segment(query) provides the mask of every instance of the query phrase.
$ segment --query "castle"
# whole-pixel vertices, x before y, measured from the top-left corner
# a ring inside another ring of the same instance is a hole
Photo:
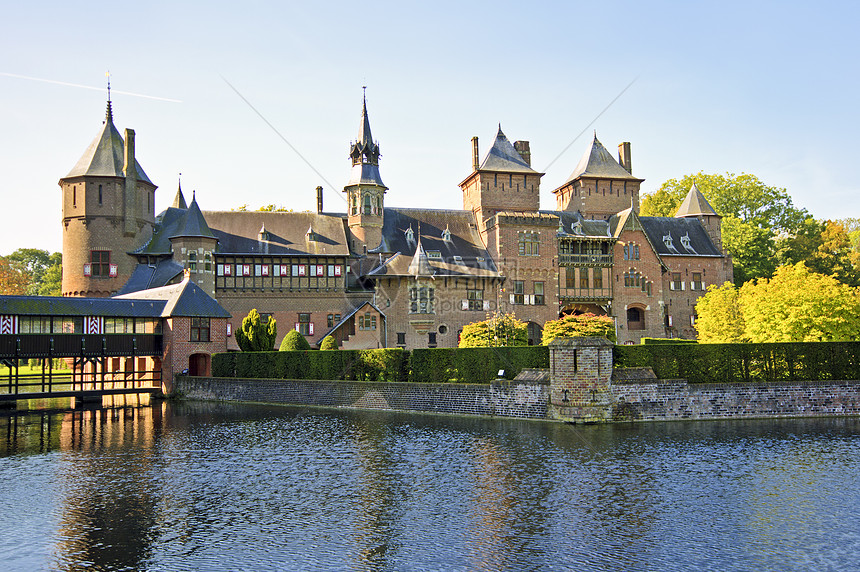
[[[555,189],[556,210],[540,210],[539,191],[543,174],[532,168],[529,141],[510,142],[501,129],[482,159],[477,137],[472,139],[472,171],[461,183],[463,210],[412,209],[386,206],[379,145],[372,137],[365,99],[357,139],[348,148],[352,169],[344,190],[348,213],[325,212],[319,186],[316,212],[201,211],[194,196],[189,204],[180,187],[171,206],[156,216],[154,209],[156,188],[137,161],[133,131],[127,128],[123,138],[114,125],[110,100],[102,128],[73,169],[58,182],[62,190],[64,296],[99,297],[128,294],[180,282],[184,272],[233,316],[226,324],[229,348],[237,348],[232,332],[252,308],[278,321],[280,338],[293,327],[314,344],[331,334],[343,348],[456,347],[463,325],[484,319],[491,311],[511,312],[528,323],[529,343],[540,343],[543,324],[566,313],[591,312],[615,317],[619,343],[638,343],[642,337],[695,337],[695,303],[709,285],[732,280],[732,262],[722,246],[720,218],[694,185],[674,217],[639,217],[640,178],[633,176],[630,143],[620,144],[618,161],[595,137],[567,180]]]

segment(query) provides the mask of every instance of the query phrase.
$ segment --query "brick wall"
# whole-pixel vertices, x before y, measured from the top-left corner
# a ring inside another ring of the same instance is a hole
[[[210,357],[213,353],[222,353],[227,351],[226,326],[227,322],[226,318],[210,318],[210,342],[191,342],[191,317],[175,317],[164,320],[164,353],[162,377],[163,392],[170,394],[174,391],[175,376],[179,375],[182,371],[189,368],[189,357],[195,354],[203,354]]]
[[[510,381],[490,384],[422,383],[398,383],[343,381],[287,380],[252,380],[193,377],[181,377],[176,380],[176,389],[188,399],[225,401],[274,403],[314,406],[393,410],[465,415],[482,415],[541,419],[546,418],[549,386],[543,383]]]
[[[649,383],[613,384],[612,389],[612,418],[617,421],[634,420],[651,420],[716,419],[762,417],[792,417],[860,415],[860,381],[801,382],[733,384],[689,384],[684,380],[661,380]]]

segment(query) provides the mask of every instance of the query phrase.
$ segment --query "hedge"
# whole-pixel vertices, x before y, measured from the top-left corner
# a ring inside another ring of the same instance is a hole
[[[642,337],[640,344],[681,344],[685,343],[690,344],[696,344],[699,342],[696,340],[676,338],[656,338]]]
[[[416,349],[412,351],[410,380],[418,382],[442,382],[451,381],[471,383],[487,383],[496,379],[499,370],[505,370],[505,379],[513,379],[523,368],[549,368],[549,348],[545,346],[520,346],[522,347],[442,348]]]
[[[408,376],[408,352],[399,348],[391,349],[323,351],[307,350],[262,352],[236,352],[215,354],[212,358],[212,373],[215,377],[336,380],[405,381]]]
[[[807,381],[848,380],[857,379],[860,371],[860,342],[795,342],[789,343],[739,344],[647,344],[635,346],[614,346],[615,367],[652,367],[657,377],[661,379],[673,379],[682,378],[691,383],[768,381]]]

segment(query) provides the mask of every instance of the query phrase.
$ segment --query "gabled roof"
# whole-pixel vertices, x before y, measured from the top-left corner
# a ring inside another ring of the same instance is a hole
[[[617,238],[622,232],[626,230],[630,231],[643,230],[640,219],[636,213],[632,206],[611,216],[608,222],[612,236]]]
[[[184,269],[182,265],[170,259],[162,259],[152,265],[146,264],[138,264],[133,271],[129,279],[123,287],[118,291],[118,295],[123,295],[148,289],[167,285],[181,277]]]
[[[494,262],[484,246],[471,212],[460,210],[406,209],[392,207],[385,210],[380,247],[367,252],[380,255],[380,267],[369,274],[396,274],[409,275],[408,268],[417,250],[419,230],[421,243],[429,262],[436,271],[436,275],[471,275],[496,276],[497,272]],[[384,255],[393,255],[386,259]]]
[[[113,123],[112,112],[109,104],[106,118],[100,130],[83,155],[74,167],[64,178],[68,178],[80,176],[95,176],[124,177],[124,140]],[[152,184],[136,159],[137,180]]]
[[[365,301],[346,314],[317,341],[316,345],[320,345],[325,337],[333,334],[337,330],[344,326],[353,316],[367,306],[371,307],[385,319],[385,314],[375,305],[370,302]]]
[[[0,314],[5,315],[101,316],[110,317],[116,316],[129,317],[160,317],[165,306],[165,300],[152,300],[144,301],[128,299],[102,298],[53,297],[43,296],[0,296]]]
[[[495,140],[479,167],[477,171],[495,171],[519,173],[537,173],[522,157],[517,151],[502,131],[500,125]]]
[[[610,230],[610,225],[608,221],[600,220],[585,219],[580,212],[556,211],[541,211],[539,212],[555,215],[559,218],[558,235],[560,236],[606,238],[612,237]]]
[[[218,253],[225,254],[314,255],[350,256],[343,215],[339,214],[304,212],[221,211],[205,211],[203,215],[213,234],[219,240]],[[260,242],[260,228],[264,226],[268,236],[268,240]],[[309,227],[313,227],[315,240],[309,241],[306,232]]]
[[[232,316],[218,302],[190,280],[190,273],[180,283],[141,291],[113,297],[114,300],[156,300],[165,301],[160,317],[203,317],[228,318]]]
[[[675,215],[675,217],[686,217],[704,215],[717,215],[716,211],[712,207],[704,196],[699,190],[694,182],[691,188]]]
[[[700,221],[695,218],[653,217],[639,217],[640,223],[656,252],[661,256],[706,256],[711,257],[724,255],[716,247]]]
[[[578,178],[585,177],[634,180],[637,181],[643,181],[625,170],[612,155],[600,142],[597,138],[595,133],[594,139],[565,183],[566,184]]]

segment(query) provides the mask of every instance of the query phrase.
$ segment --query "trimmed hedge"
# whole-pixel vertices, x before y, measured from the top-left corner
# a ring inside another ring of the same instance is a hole
[[[215,354],[212,358],[212,373],[214,377],[336,380],[403,381],[408,378],[408,352],[398,348],[390,349],[322,351],[308,350],[265,352],[236,352]]]
[[[646,337],[641,339],[641,344],[696,344],[699,342],[696,340],[676,338],[650,338]]]
[[[442,382],[451,381],[471,383],[487,383],[497,378],[498,371],[504,369],[506,379],[513,379],[523,368],[549,368],[549,348],[545,346],[522,346],[521,347],[441,348],[417,349],[412,351],[410,380],[417,382]]]
[[[860,369],[860,342],[794,342],[790,343],[741,344],[647,344],[635,346],[614,346],[615,367],[652,367],[658,378],[663,379],[683,378],[692,383],[732,382],[857,380]]]

